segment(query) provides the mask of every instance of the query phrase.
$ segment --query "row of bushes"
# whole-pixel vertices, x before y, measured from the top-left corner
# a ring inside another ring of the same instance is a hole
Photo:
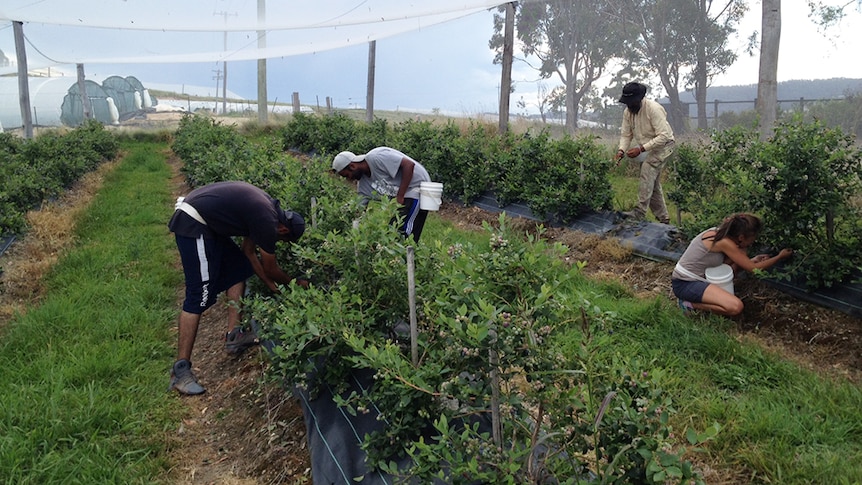
[[[760,141],[757,130],[741,128],[713,132],[706,142],[680,142],[676,157],[671,159],[669,174],[675,188],[668,196],[689,217],[681,218],[683,234],[690,237],[735,212],[752,212],[761,215],[767,227],[760,240],[767,251],[791,246],[798,255],[780,269],[780,277],[793,279],[812,290],[845,281],[862,268],[862,201],[862,153],[851,136],[817,121],[809,122],[797,115],[779,124],[772,140]],[[303,151],[329,154],[346,149],[360,153],[381,145],[394,146],[420,160],[435,180],[444,182],[445,194],[468,203],[487,191],[493,193],[501,206],[518,200],[550,223],[566,223],[588,210],[610,209],[612,194],[608,174],[612,167],[609,149],[591,137],[553,139],[545,132],[533,135],[497,135],[493,127],[472,122],[464,127],[409,121],[393,126],[380,119],[371,124],[360,123],[339,115],[321,117],[298,115],[283,127],[285,146]]]
[[[468,203],[491,191],[501,206],[517,201],[526,204],[533,212],[555,222],[569,222],[585,211],[611,208],[612,194],[608,173],[613,164],[610,151],[593,136],[553,139],[547,132],[519,135],[511,133],[500,136],[492,126],[473,121],[461,126],[452,121],[442,124],[410,120],[393,125],[380,118],[369,124],[357,122],[339,113],[323,117],[300,114],[294,116],[283,128],[284,147],[328,157],[344,150],[362,154],[377,146],[392,146],[419,160],[434,180],[444,182],[444,196]]]
[[[91,120],[77,128],[64,132],[57,130],[49,131],[33,139],[27,140],[8,133],[0,133],[0,220],[0,234],[19,233],[25,229],[25,213],[43,201],[57,196],[70,186],[84,174],[94,169],[103,161],[114,158],[118,154],[119,145],[114,135],[104,129],[101,123]]]
[[[501,205],[520,201],[552,223],[566,223],[587,210],[609,209],[613,197],[608,176],[612,166],[610,150],[593,137],[552,139],[547,133],[497,136],[493,128],[473,121],[463,126],[412,121],[392,125],[379,119],[370,124],[355,121],[339,113],[322,117],[297,114],[273,135],[253,142],[236,131],[202,117],[188,117],[182,123],[197,133],[193,141],[185,139],[182,128],[173,147],[186,162],[186,174],[194,184],[228,178],[237,168],[261,187],[269,188],[288,177],[301,177],[305,193],[327,193],[329,181],[321,178],[334,154],[345,149],[360,153],[382,145],[394,146],[421,161],[435,181],[444,182],[444,195],[468,203],[490,191]],[[755,129],[738,128],[714,132],[707,139],[678,143],[667,174],[672,184],[667,197],[687,216],[680,218],[680,230],[688,238],[735,212],[759,213],[767,225],[760,239],[765,251],[791,247],[798,255],[772,275],[796,279],[812,290],[846,281],[862,267],[862,211],[859,199],[862,192],[862,153],[851,137],[817,122],[804,122],[799,116],[780,123],[772,139],[761,142]],[[299,175],[284,167],[283,151],[291,149],[314,156]]]
[[[714,133],[706,142],[681,144],[669,171],[676,187],[667,194],[678,208],[694,216],[683,220],[682,228],[690,235],[719,222],[728,214],[743,211],[754,212],[762,217],[765,227],[758,241],[773,252],[785,247],[794,248],[796,255],[782,267],[782,277],[796,279],[810,289],[830,286],[846,280],[862,268],[862,150],[852,137],[835,128],[829,128],[818,122],[805,122],[798,117],[779,123],[771,140],[760,140],[757,131],[739,127]]]
[[[390,224],[396,203],[389,199],[360,208],[354,190],[329,172],[329,155],[300,160],[274,154],[271,142],[260,138],[243,140],[233,129],[206,120],[189,118],[177,133],[174,147],[198,185],[230,178],[266,185],[270,193],[303,212],[310,223],[301,243],[280,248],[279,261],[291,274],[301,274],[312,283],[307,290],[293,285],[275,296],[257,285],[245,311],[261,324],[264,337],[276,343],[270,356],[277,379],[306,390],[314,398],[320,389],[331,389],[341,410],[352,415],[379,411],[380,429],[361,438],[369,469],[380,469],[406,482],[477,483],[566,483],[583,476],[583,483],[660,483],[668,479],[701,483],[668,421],[674,409],[661,387],[662,371],[647,363],[618,356],[607,340],[620,319],[594,303],[619,288],[586,288],[578,267],[564,263],[564,248],[538,237],[527,240],[501,216],[499,229],[492,229],[486,244],[428,239],[415,247],[416,312],[419,327],[418,362],[392,336],[409,317],[405,241]],[[374,384],[357,393],[346,391],[356,372],[374,374]],[[718,425],[694,424],[706,433],[689,430],[687,444],[697,444],[715,434]],[[495,409],[500,428],[499,443],[489,442],[488,417]],[[223,137],[230,150],[204,145]],[[233,152],[246,158],[226,162]],[[408,456],[408,468],[398,466]],[[499,392],[495,407],[491,397]]]

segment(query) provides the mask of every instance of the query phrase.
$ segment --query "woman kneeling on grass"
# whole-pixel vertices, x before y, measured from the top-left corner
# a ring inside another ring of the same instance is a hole
[[[743,311],[743,303],[739,298],[720,287],[707,281],[705,275],[706,269],[728,263],[736,274],[740,269],[751,272],[755,269],[766,269],[794,254],[791,249],[783,249],[775,256],[762,254],[749,258],[746,251],[754,242],[762,227],[762,223],[759,218],[751,214],[740,213],[726,218],[718,228],[713,227],[702,232],[693,239],[679,260],[672,274],[672,288],[681,308],[686,312],[692,309],[705,310],[725,316],[735,316]]]

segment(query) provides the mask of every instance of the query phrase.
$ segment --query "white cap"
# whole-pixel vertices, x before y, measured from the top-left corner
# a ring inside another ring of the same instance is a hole
[[[332,164],[332,168],[336,173],[340,172],[345,168],[352,162],[357,162],[361,161],[365,159],[365,155],[358,155],[358,156],[351,152],[347,151],[342,151],[335,157]]]

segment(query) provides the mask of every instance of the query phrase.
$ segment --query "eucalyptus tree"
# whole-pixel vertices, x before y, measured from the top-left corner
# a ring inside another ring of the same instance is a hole
[[[562,83],[562,93],[553,91],[548,96],[565,99],[566,126],[570,133],[575,131],[582,98],[593,90],[594,83],[605,74],[606,67],[610,60],[623,56],[625,43],[621,36],[626,32],[615,20],[618,15],[607,10],[613,6],[605,0],[545,0],[518,2],[515,24],[517,37],[524,56],[522,60],[536,69],[542,79],[555,77]],[[501,31],[503,20],[500,15],[495,15],[495,32],[489,45],[498,51],[498,63],[503,42]],[[538,59],[535,66],[531,59]]]
[[[675,131],[680,132],[687,130],[688,109],[680,100],[680,92],[690,88],[694,88],[698,111],[698,127],[704,130],[707,126],[706,107],[706,89],[714,76],[723,72],[736,60],[736,54],[726,47],[730,36],[747,8],[743,0],[724,0],[717,2],[710,0],[609,0],[621,14],[621,20],[632,32],[627,38],[632,39],[625,61],[630,68],[655,74],[666,91],[670,104],[669,119]]]
[[[781,0],[762,0],[762,29],[760,47],[760,59],[758,89],[756,109],[760,122],[760,135],[763,140],[769,137],[773,134],[778,109],[777,96],[777,75],[781,30]],[[849,7],[855,4],[857,9],[862,8],[862,0],[841,0],[837,3],[808,0],[810,16],[824,31],[840,22],[846,15]]]

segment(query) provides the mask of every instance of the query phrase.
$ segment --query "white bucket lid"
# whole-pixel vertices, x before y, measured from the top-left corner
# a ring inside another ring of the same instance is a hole
[[[729,265],[725,264],[720,265],[715,267],[706,268],[705,273],[707,280],[712,281],[716,281],[727,280],[728,278],[732,279],[733,275],[733,270]]]

